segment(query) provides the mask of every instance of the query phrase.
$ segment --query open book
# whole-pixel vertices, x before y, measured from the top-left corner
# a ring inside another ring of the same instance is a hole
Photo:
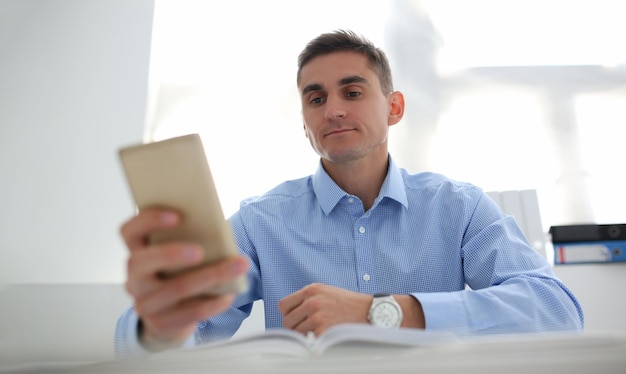
[[[191,348],[161,353],[154,355],[153,359],[198,360],[204,360],[218,358],[248,357],[253,355],[299,357],[310,357],[333,354],[344,354],[357,351],[376,353],[383,351],[393,351],[400,352],[411,349],[446,346],[460,342],[462,339],[450,333],[428,331],[408,328],[388,329],[365,324],[345,324],[332,327],[317,337],[311,335],[307,336],[292,330],[284,329],[269,329],[263,332],[244,335],[227,340],[214,342]]]

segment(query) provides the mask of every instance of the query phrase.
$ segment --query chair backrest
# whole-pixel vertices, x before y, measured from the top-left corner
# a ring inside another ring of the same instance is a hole
[[[536,250],[545,258],[547,258],[546,251],[546,234],[543,229],[539,207],[538,196],[536,190],[529,189],[527,190],[491,191],[486,194],[493,199],[504,212],[505,214],[513,216],[523,232],[535,250]]]

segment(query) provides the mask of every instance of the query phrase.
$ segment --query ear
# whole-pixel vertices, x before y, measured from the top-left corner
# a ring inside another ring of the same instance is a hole
[[[404,102],[404,98],[403,94],[399,91],[395,91],[391,93],[390,92],[388,100],[390,101],[390,110],[388,118],[388,125],[391,126],[397,124],[403,118],[404,112],[405,103]]]
[[[303,127],[303,128],[305,136],[306,137],[308,138],[307,126],[305,120],[304,122],[304,117],[302,121]]]

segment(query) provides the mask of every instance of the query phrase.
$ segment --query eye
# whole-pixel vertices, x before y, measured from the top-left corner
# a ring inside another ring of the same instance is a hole
[[[350,98],[355,98],[359,97],[362,93],[358,91],[348,91],[347,93],[346,91],[346,96]]]
[[[309,102],[311,104],[320,104],[324,102],[324,98],[320,96],[316,96],[318,97],[312,97]]]

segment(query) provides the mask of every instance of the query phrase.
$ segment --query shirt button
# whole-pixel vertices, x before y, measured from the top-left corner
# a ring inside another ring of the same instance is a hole
[[[362,225],[361,227],[359,227],[358,231],[362,234],[364,234],[366,230],[365,229]]]
[[[363,275],[363,280],[367,282],[371,279],[370,275],[366,273],[366,274]]]
[[[354,198],[350,197],[349,199],[348,197],[348,202],[351,203],[355,202],[354,201]]]

